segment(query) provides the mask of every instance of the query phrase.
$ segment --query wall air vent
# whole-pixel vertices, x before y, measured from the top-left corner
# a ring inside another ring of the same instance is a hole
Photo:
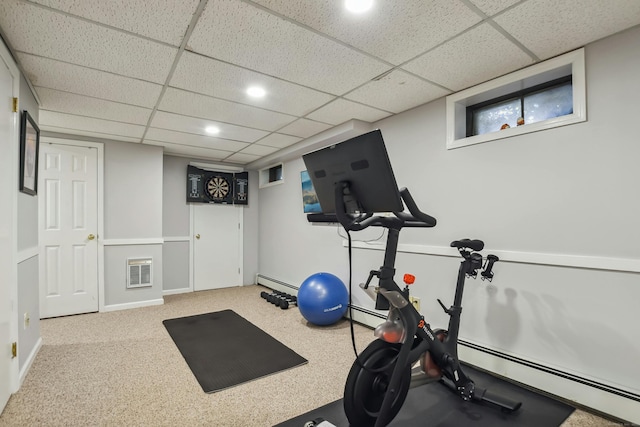
[[[152,258],[141,258],[131,259],[127,259],[127,288],[152,287]]]

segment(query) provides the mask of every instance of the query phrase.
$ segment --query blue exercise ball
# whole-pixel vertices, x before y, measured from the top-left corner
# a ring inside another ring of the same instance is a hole
[[[348,293],[345,285],[339,278],[332,274],[324,272],[320,272],[309,276],[301,285],[298,291],[297,300],[298,308],[305,319],[311,323],[322,326],[335,323],[344,316],[348,307]]]

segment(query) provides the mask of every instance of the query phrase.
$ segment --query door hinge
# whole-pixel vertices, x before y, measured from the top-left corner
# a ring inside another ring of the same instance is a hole
[[[12,359],[17,357],[17,342],[13,342],[11,347],[12,349]]]
[[[12,101],[13,101],[12,104],[13,112],[18,112],[18,98],[16,98],[14,97]]]

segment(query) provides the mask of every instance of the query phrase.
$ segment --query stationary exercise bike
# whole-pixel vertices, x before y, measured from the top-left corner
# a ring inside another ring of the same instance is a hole
[[[507,413],[517,410],[522,404],[476,386],[463,370],[457,354],[457,344],[465,277],[476,277],[481,269],[481,277],[490,281],[493,277],[492,267],[498,258],[492,255],[487,256],[486,262],[478,252],[484,248],[483,241],[466,239],[454,241],[451,246],[457,248],[463,259],[460,265],[453,305],[449,309],[439,300],[440,305],[450,317],[448,330],[434,330],[410,302],[408,286],[402,289],[394,282],[396,256],[400,229],[407,227],[434,227],[437,219],[419,210],[408,189],[398,189],[380,130],[375,130],[335,145],[303,156],[323,212],[332,213],[307,217],[312,222],[339,222],[348,233],[363,230],[371,226],[387,228],[387,239],[383,265],[380,269],[371,271],[367,281],[362,287],[376,302],[376,309],[389,311],[387,320],[375,330],[377,339],[357,356],[346,381],[344,396],[344,411],[353,427],[386,426],[400,411],[412,382],[412,367],[419,362],[423,377],[432,377],[448,385],[464,400],[485,402],[495,405]],[[369,286],[374,276],[380,281],[375,289]],[[375,215],[376,212],[393,213],[390,215]],[[406,283],[412,282],[412,277],[406,277]]]
[[[495,255],[488,255],[485,262],[480,252],[485,244],[480,240],[463,239],[452,242],[451,247],[456,247],[463,258],[459,268],[453,305],[449,309],[438,299],[440,306],[450,316],[448,330],[433,329],[409,301],[409,286],[413,281],[412,275],[405,275],[406,288],[402,289],[396,284],[393,278],[395,271],[394,264],[400,230],[404,227],[432,227],[437,223],[435,219],[419,211],[407,189],[402,189],[400,193],[412,216],[397,211],[394,217],[371,217],[361,221],[346,217],[341,218],[341,224],[350,231],[363,229],[370,226],[382,226],[388,230],[388,234],[383,267],[378,270],[371,271],[367,281],[360,286],[376,300],[376,309],[389,310],[388,319],[375,329],[376,339],[356,359],[347,378],[344,394],[344,409],[351,426],[385,426],[397,415],[403,404],[412,383],[423,384],[432,381],[439,380],[457,392],[462,399],[485,402],[495,405],[505,412],[512,412],[520,407],[521,403],[480,388],[465,373],[457,356],[457,344],[465,279],[469,277],[476,278],[479,272],[482,279],[493,280],[493,264],[499,260]],[[373,293],[370,283],[374,276],[379,278],[378,286]],[[419,367],[411,368],[419,362]]]

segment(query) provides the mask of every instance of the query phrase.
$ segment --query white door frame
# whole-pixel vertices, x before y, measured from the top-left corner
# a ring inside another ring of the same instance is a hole
[[[104,145],[101,143],[92,142],[81,140],[76,140],[48,137],[42,137],[40,143],[47,143],[80,147],[89,147],[97,149],[97,243],[98,291],[98,297],[99,303],[98,308],[99,312],[105,311],[104,282],[104,224],[103,220],[104,210]]]
[[[19,132],[20,114],[19,109],[14,115],[9,141],[4,142],[7,146],[8,156],[2,156],[1,166],[7,175],[7,179],[2,178],[4,182],[0,184],[8,186],[11,197],[8,203],[10,213],[11,231],[7,239],[10,247],[7,263],[10,267],[8,271],[0,272],[0,279],[8,282],[11,311],[9,314],[10,342],[18,342],[18,290],[17,282],[18,276],[18,259],[17,255],[18,241],[17,225],[18,211],[18,191],[19,185],[18,181],[19,147]],[[7,66],[13,78],[13,97],[19,98],[21,76],[11,54],[5,45],[0,39],[0,56]],[[10,370],[9,387],[11,393],[15,393],[19,388],[19,357],[12,359]],[[4,409],[0,407],[0,413]]]

